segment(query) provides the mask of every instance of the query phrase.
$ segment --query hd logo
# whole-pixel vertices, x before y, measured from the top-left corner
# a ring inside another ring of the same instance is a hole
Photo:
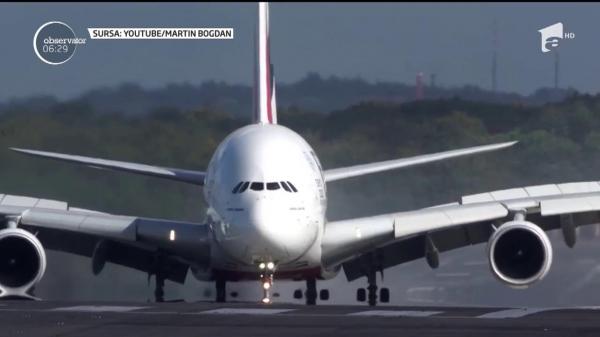
[[[537,31],[541,33],[541,49],[543,53],[549,52],[553,49],[557,48],[559,44],[559,40],[564,39],[571,39],[575,38],[575,34],[571,32],[565,33],[563,27],[563,22],[558,22],[558,23],[548,26]]]

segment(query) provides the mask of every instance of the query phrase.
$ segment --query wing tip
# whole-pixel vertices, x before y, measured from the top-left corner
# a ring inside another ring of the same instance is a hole
[[[520,142],[517,140],[513,140],[515,141],[511,141],[500,143],[492,144],[491,146],[496,148],[498,149],[507,148],[515,145]]]
[[[28,153],[30,150],[14,147],[9,147],[8,149],[12,151],[18,152],[21,153]]]
[[[39,151],[27,149],[20,148],[14,147],[9,147],[8,149],[15,152],[24,154],[29,155],[40,155],[43,154]]]

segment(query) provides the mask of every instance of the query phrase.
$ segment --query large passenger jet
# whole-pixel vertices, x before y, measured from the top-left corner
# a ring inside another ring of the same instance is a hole
[[[92,273],[99,274],[107,262],[138,269],[156,277],[156,301],[162,301],[164,280],[183,283],[189,270],[197,279],[216,282],[216,301],[226,301],[226,283],[254,279],[265,293],[262,302],[270,304],[273,281],[283,279],[306,282],[306,291],[294,294],[312,304],[330,297],[326,289],[317,292],[316,280],[330,279],[342,270],[349,281],[366,276],[368,287],[357,290],[357,299],[375,305],[378,299],[388,302],[391,294],[387,288],[377,289],[376,273],[393,266],[423,257],[432,268],[439,267],[439,254],[459,247],[488,242],[487,254],[491,271],[501,282],[516,288],[526,287],[543,278],[549,271],[552,261],[552,248],[545,231],[561,228],[567,245],[574,246],[577,226],[599,222],[600,184],[596,181],[523,187],[464,196],[457,202],[417,210],[327,222],[327,184],[349,178],[507,148],[515,142],[480,146],[412,157],[324,170],[311,146],[297,133],[278,123],[273,69],[269,52],[269,11],[267,3],[259,3],[258,10],[254,120],[251,124],[234,131],[220,143],[205,171],[188,170],[32,150],[12,148],[21,153],[99,168],[123,171],[194,184],[203,189],[208,208],[205,222],[193,223],[111,214],[72,207],[65,202],[12,195],[0,195],[0,212],[5,227],[0,232],[0,296],[33,298],[30,289],[43,278],[46,265],[45,249],[57,250],[91,257]]]

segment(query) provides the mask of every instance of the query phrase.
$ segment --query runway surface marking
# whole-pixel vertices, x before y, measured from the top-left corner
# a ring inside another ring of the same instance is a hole
[[[438,314],[443,313],[443,311],[423,311],[405,310],[401,311],[389,310],[371,310],[367,311],[364,311],[346,314],[349,316],[375,316],[398,317],[426,317]]]
[[[0,337],[59,336],[70,337],[171,336],[186,337],[209,336],[233,336],[237,337],[274,336],[283,337],[343,335],[347,337],[410,337],[440,336],[449,337],[482,336],[497,337],[567,337],[600,336],[600,311],[581,308],[561,308],[527,309],[516,307],[389,307],[343,306],[306,307],[298,305],[277,305],[266,307],[250,303],[219,304],[207,303],[170,303],[100,302],[38,302],[10,301],[0,308]],[[507,319],[481,319],[477,317],[487,313],[488,317],[501,316]],[[119,310],[116,312],[90,312],[81,310],[100,310]],[[401,317],[406,314],[419,316]]]
[[[297,310],[295,309],[275,309],[253,308],[220,308],[216,309],[198,312],[198,314],[234,314],[232,315],[240,314],[263,315],[269,315],[282,313]]]
[[[510,309],[491,312],[476,317],[479,318],[496,319],[511,318],[517,318],[522,317],[536,313],[541,312],[547,311],[556,310],[556,308],[517,308],[513,309]]]
[[[368,308],[350,307],[329,308],[321,310],[313,310],[307,307],[279,307],[271,308],[247,306],[241,307],[229,307],[223,306],[199,308],[190,308],[182,311],[175,306],[158,306],[129,304],[109,304],[95,305],[91,304],[79,305],[64,305],[56,304],[48,306],[30,306],[22,307],[12,304],[0,303],[0,312],[15,311],[46,312],[50,313],[54,312],[109,313],[135,315],[139,314],[160,315],[220,315],[229,316],[242,315],[275,316],[322,317],[352,317],[363,318],[376,317],[401,318],[446,319],[450,318],[457,319],[517,319],[544,312],[571,310],[583,310],[596,311],[600,310],[600,306],[559,307],[531,308],[457,308],[467,310],[455,310],[456,308],[404,308],[400,307],[380,308],[369,310]]]
[[[147,306],[118,306],[96,305],[83,305],[79,306],[61,307],[50,309],[52,311],[69,311],[90,312],[128,312],[136,310],[148,308]]]

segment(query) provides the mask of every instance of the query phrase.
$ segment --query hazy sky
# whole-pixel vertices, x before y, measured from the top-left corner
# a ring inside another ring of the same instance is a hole
[[[497,19],[499,43],[498,80],[500,90],[530,93],[538,87],[553,85],[554,55],[541,53],[538,29],[562,21],[566,31],[575,33],[575,39],[560,41],[561,85],[589,92],[600,92],[600,42],[600,4],[594,3],[464,3],[460,4],[440,3],[276,3],[271,5],[271,35],[272,55],[278,82],[291,82],[300,79],[309,71],[315,71],[325,76],[361,77],[371,81],[383,80],[413,83],[417,71],[423,71],[427,79],[433,71],[440,85],[475,84],[489,89],[491,81],[492,21]],[[198,83],[210,79],[249,84],[252,78],[253,40],[256,12],[256,4],[182,3],[150,3],[32,4],[2,3],[0,7],[0,59],[0,100],[42,93],[54,94],[62,98],[71,97],[93,87],[131,81],[150,87],[162,86],[170,82],[185,82]],[[234,27],[235,40],[128,41],[88,40],[87,44],[78,48],[72,59],[63,65],[53,66],[42,63],[34,54],[32,43],[34,33],[43,23],[55,20],[63,21],[70,25],[79,37],[88,37],[87,27]]]

